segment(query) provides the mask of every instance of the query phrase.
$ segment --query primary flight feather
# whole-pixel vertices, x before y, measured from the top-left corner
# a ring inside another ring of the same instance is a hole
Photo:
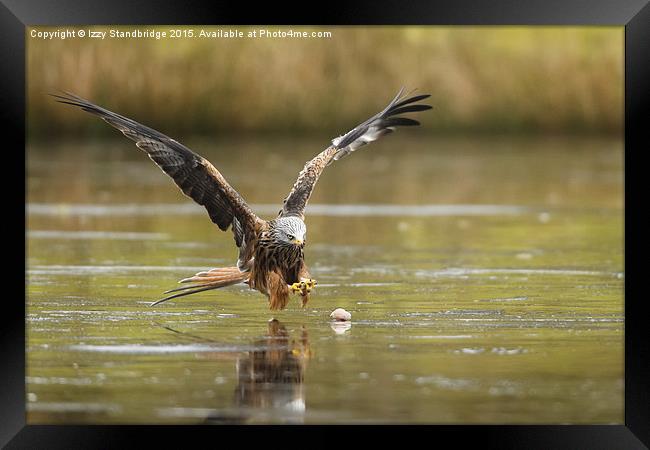
[[[402,88],[391,102],[380,112],[362,123],[347,133],[332,140],[331,145],[305,164],[276,218],[269,221],[258,218],[239,194],[210,162],[175,140],[157,131],[70,93],[55,96],[59,102],[73,105],[100,117],[132,140],[176,183],[183,193],[205,208],[211,220],[222,230],[231,229],[240,254],[236,266],[212,269],[179,281],[188,285],[165,292],[170,295],[151,304],[151,306],[179,297],[243,282],[266,295],[272,310],[285,309],[291,292],[300,294],[303,308],[316,282],[311,277],[304,262],[306,227],[304,220],[304,211],[316,183],[325,167],[363,146],[393,131],[396,127],[420,125],[416,120],[400,116],[400,114],[427,110],[432,106],[416,103],[431,96],[427,94],[404,98]]]

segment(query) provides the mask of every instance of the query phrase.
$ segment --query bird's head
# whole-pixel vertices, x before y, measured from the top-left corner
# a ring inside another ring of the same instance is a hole
[[[306,226],[300,218],[291,216],[289,217],[281,217],[275,220],[275,238],[285,245],[294,245],[304,247],[306,240]]]

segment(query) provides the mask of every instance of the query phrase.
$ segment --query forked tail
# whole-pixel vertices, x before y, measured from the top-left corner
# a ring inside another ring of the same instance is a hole
[[[179,283],[191,283],[190,285],[177,288],[166,291],[165,294],[174,293],[149,305],[154,306],[168,300],[208,290],[215,289],[243,282],[247,282],[249,277],[249,273],[240,271],[237,267],[226,267],[224,268],[216,268],[209,271],[200,272],[193,276],[179,281]]]

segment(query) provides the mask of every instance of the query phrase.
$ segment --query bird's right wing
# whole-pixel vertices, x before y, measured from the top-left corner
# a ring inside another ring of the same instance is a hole
[[[145,151],[148,155],[167,175],[171,177],[184,194],[206,208],[211,220],[222,230],[232,227],[236,245],[240,250],[239,267],[243,270],[251,250],[249,244],[254,240],[256,230],[263,221],[255,215],[237,191],[231,187],[218,170],[207,160],[180,143],[157,131],[118,114],[103,108],[73,94],[65,93],[65,95],[53,95],[60,102],[76,106],[99,117],[120,131],[127,137],[136,142],[136,146]]]

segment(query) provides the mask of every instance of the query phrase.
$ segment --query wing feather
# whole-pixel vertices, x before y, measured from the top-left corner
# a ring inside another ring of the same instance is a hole
[[[254,241],[256,229],[263,221],[256,216],[236,190],[230,185],[216,168],[207,160],[173,139],[151,128],[94,104],[89,101],[68,92],[64,95],[50,94],[60,102],[78,107],[83,110],[98,116],[135,142],[137,147],[146,152],[151,160],[155,162],[165,174],[171,177],[184,194],[206,209],[211,220],[223,231],[232,226],[235,242],[240,251],[240,268],[244,267],[248,261],[242,261],[242,257],[251,253],[246,244]]]
[[[431,109],[431,105],[413,104],[419,101],[428,98],[430,94],[424,94],[406,98],[402,97],[404,89],[402,88],[388,105],[380,112],[362,123],[347,133],[332,140],[332,145],[307,162],[295,182],[291,191],[284,201],[280,216],[289,216],[293,215],[304,218],[304,209],[319,178],[324,168],[333,161],[340,159],[364,145],[394,131],[395,127],[402,126],[416,126],[420,124],[417,120],[404,117],[396,117],[400,114],[412,112],[418,112]]]

